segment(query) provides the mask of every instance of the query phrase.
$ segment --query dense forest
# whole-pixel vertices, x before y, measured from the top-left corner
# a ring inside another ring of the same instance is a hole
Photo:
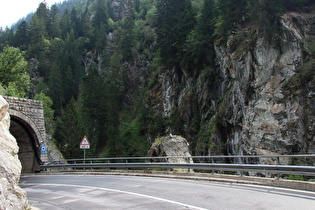
[[[192,154],[201,154],[197,148],[197,139],[211,139],[211,125],[205,133],[204,127],[215,120],[215,111],[210,110],[207,116],[201,115],[201,109],[207,109],[207,105],[202,107],[197,101],[193,90],[189,97],[184,98],[189,106],[189,117],[185,116],[187,107],[177,106],[169,113],[163,113],[160,89],[162,85],[159,78],[171,68],[178,76],[179,81],[182,77],[195,79],[200,78],[200,84],[213,90],[212,97],[214,104],[223,99],[214,92],[219,86],[221,80],[218,74],[214,48],[214,43],[226,45],[229,36],[249,25],[259,28],[260,32],[276,42],[277,36],[272,36],[278,29],[279,17],[288,10],[306,11],[314,1],[310,0],[139,0],[69,0],[49,7],[44,1],[38,6],[37,11],[29,16],[27,20],[21,20],[15,27],[0,29],[0,94],[36,99],[44,102],[46,126],[48,134],[67,159],[83,157],[79,148],[79,143],[83,136],[87,136],[91,144],[88,155],[92,157],[127,156],[145,156],[152,143],[157,137],[172,133],[185,136],[190,141]],[[208,142],[205,147],[217,147]],[[180,90],[182,83],[188,81],[182,81],[177,83]],[[227,149],[219,148],[221,154]],[[188,117],[190,122],[184,122]]]

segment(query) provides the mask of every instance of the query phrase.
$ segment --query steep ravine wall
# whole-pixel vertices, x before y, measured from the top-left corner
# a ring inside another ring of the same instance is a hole
[[[178,131],[171,126],[167,131],[174,134],[183,135],[189,142],[194,155],[224,154],[237,155],[260,155],[283,154],[314,153],[315,117],[315,91],[312,80],[305,84],[300,84],[300,89],[290,93],[286,90],[293,78],[300,74],[300,66],[307,62],[311,55],[306,40],[315,35],[315,21],[314,14],[290,12],[282,16],[278,27],[272,32],[264,31],[258,26],[251,26],[233,33],[226,43],[216,43],[215,48],[217,66],[215,70],[219,78],[209,77],[206,82],[202,82],[202,71],[195,75],[191,75],[183,69],[172,69],[162,72],[158,78],[160,86],[156,85],[155,96],[154,100],[159,104],[159,108],[165,117],[178,119],[182,125],[182,130]],[[199,120],[200,124],[194,127],[194,120]],[[211,84],[214,80],[218,80],[215,85]],[[177,109],[180,112],[175,115]],[[194,111],[197,106],[198,112]]]
[[[248,28],[229,38],[227,47],[217,46],[215,48],[221,71],[224,79],[222,84],[228,84],[223,88],[225,92],[231,91],[226,100],[227,105],[221,114],[227,133],[228,154],[235,155],[252,154],[256,155],[279,154],[314,153],[314,141],[313,137],[314,121],[314,115],[310,109],[314,108],[313,102],[314,97],[313,90],[307,88],[311,84],[304,84],[303,88],[295,93],[286,94],[284,86],[289,86],[290,79],[294,76],[299,73],[299,67],[304,63],[308,53],[307,45],[305,45],[305,40],[310,36],[314,35],[315,26],[314,15],[308,14],[290,13],[285,14],[281,18],[281,25],[277,30],[277,34],[264,36],[258,28],[254,29]],[[231,46],[238,36],[242,36],[243,40],[239,42],[235,50],[231,50]]]
[[[15,138],[11,135],[9,131],[10,121],[10,117],[8,112],[9,106],[2,96],[0,96],[0,209],[13,209],[11,210],[28,209],[28,203],[26,198],[26,194],[18,185],[21,173],[21,164],[18,158],[18,151],[19,149]]]

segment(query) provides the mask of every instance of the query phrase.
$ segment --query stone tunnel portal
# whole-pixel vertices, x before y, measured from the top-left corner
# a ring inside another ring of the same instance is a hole
[[[40,164],[42,164],[42,161],[40,159],[40,143],[33,130],[24,122],[20,119],[16,118],[18,117],[11,116],[11,119],[10,132],[16,139],[19,147],[19,151],[18,155],[22,165],[22,173],[32,173],[40,171]]]
[[[21,162],[22,166],[22,173],[32,173],[40,171],[40,166],[43,162],[41,161],[47,161],[47,155],[42,155],[40,149],[42,145],[47,145],[46,139],[46,135],[42,102],[34,100],[29,99],[19,98],[4,96],[3,98],[9,103],[9,112],[11,119],[10,129],[10,133],[16,138],[19,148],[19,158]]]

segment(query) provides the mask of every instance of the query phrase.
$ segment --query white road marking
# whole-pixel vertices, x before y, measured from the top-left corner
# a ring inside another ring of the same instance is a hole
[[[186,207],[193,209],[200,210],[207,210],[207,209],[199,207],[194,206],[192,205],[186,204],[179,202],[161,198],[153,196],[146,195],[138,193],[131,192],[113,189],[107,188],[95,187],[79,185],[60,184],[43,184],[33,183],[29,183],[27,184],[20,184],[23,186],[66,186],[71,187],[84,188],[102,190],[112,192],[122,193],[137,196],[152,199],[159,201],[165,202]]]

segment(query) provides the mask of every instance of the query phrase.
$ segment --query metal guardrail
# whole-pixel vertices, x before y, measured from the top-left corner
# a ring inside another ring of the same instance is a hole
[[[243,156],[239,155],[235,156],[175,156],[153,157],[126,157],[104,158],[97,158],[75,159],[70,159],[55,161],[47,162],[48,164],[51,163],[68,163],[72,162],[73,163],[92,162],[96,161],[97,162],[101,161],[106,162],[113,161],[128,162],[131,160],[143,160],[147,161],[156,160],[162,160],[177,159],[181,158],[184,159],[188,159],[203,160],[203,161],[207,160],[211,160],[212,162],[219,159],[234,159],[232,160],[239,159],[244,159],[242,160],[249,159],[254,159],[258,160],[266,158],[274,159],[279,160],[279,165],[280,163],[280,158],[314,158],[314,163],[315,161],[315,155],[312,154],[308,155],[260,155],[262,156],[256,155],[251,155]]]
[[[130,157],[108,158],[98,158],[76,159],[70,159],[62,161],[55,161],[46,163],[40,166],[42,170],[54,168],[59,169],[70,169],[103,168],[107,169],[114,168],[138,168],[146,169],[151,168],[174,169],[189,169],[202,170],[221,171],[248,172],[265,173],[282,174],[291,174],[300,175],[315,176],[315,155],[278,155],[258,156],[254,156],[249,156],[178,156],[156,157]],[[308,161],[310,165],[281,165],[280,159],[285,158],[307,159],[312,161]],[[258,162],[265,158],[272,159],[277,164],[273,165],[253,164],[243,164],[242,162],[245,162],[250,159]],[[188,160],[192,159],[199,163],[172,163],[167,161],[174,159],[181,159],[179,158]],[[230,164],[226,163],[221,163],[224,160],[230,160],[230,162],[240,162],[242,163],[234,163]]]

